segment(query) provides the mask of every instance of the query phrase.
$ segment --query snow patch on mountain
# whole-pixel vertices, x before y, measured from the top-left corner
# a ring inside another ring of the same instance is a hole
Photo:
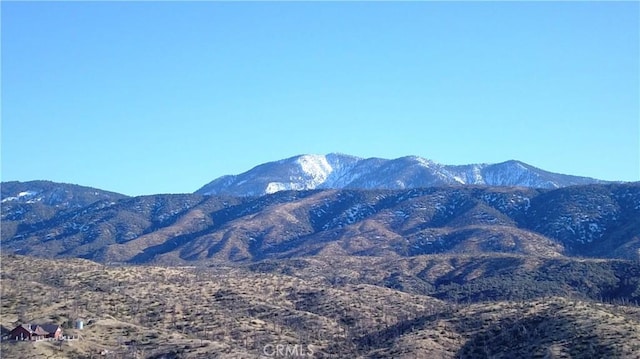
[[[299,165],[302,171],[311,179],[306,180],[305,186],[309,189],[313,189],[326,181],[326,180],[333,171],[332,166],[328,162],[326,156],[322,155],[304,155],[297,158],[295,162]]]
[[[283,183],[275,182],[271,182],[269,183],[268,183],[265,189],[265,194],[270,194],[281,191],[291,189],[289,186],[289,188]]]
[[[13,201],[21,201],[28,200],[32,198],[38,194],[38,192],[29,190],[27,191],[23,191],[19,193],[15,196],[7,197],[3,199],[2,199],[1,203],[3,203]]]

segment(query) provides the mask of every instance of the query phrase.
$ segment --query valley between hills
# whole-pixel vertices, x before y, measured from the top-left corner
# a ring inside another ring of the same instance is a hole
[[[65,329],[65,334],[82,336],[80,340],[61,342],[2,342],[2,357],[75,358],[274,358],[273,345],[297,345],[304,350],[288,357],[346,358],[636,358],[640,350],[639,264],[625,261],[547,258],[498,254],[477,257],[466,255],[425,255],[391,261],[377,257],[321,257],[260,262],[252,265],[200,267],[107,266],[80,259],[55,260],[11,255],[2,256],[2,326],[6,328],[21,320],[55,321],[69,326],[78,317],[87,321],[83,330]]]

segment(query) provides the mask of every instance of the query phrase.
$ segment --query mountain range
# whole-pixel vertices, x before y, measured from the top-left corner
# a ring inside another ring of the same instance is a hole
[[[44,181],[6,182],[1,185],[2,311],[0,326],[3,335],[20,323],[49,322],[65,324],[65,335],[82,335],[82,340],[64,343],[1,340],[0,357],[69,357],[221,358],[262,357],[273,343],[303,343],[317,358],[483,358],[496,357],[593,358],[600,357],[637,358],[640,287],[640,183],[614,183],[550,173],[514,160],[494,165],[443,166],[414,156],[394,160],[366,159],[331,154],[326,156],[305,155],[259,166],[243,174],[221,178],[192,194],[163,194],[131,197],[90,187]],[[83,331],[71,329],[78,318],[86,319]]]
[[[640,183],[582,185],[550,190],[518,187],[452,186],[397,190],[326,190],[282,191],[258,197],[211,196],[196,194],[178,194],[129,197],[84,187],[47,183],[50,188],[43,195],[33,189],[42,182],[3,185],[2,214],[2,247],[5,252],[50,257],[79,257],[102,262],[184,264],[223,262],[250,262],[268,259],[315,256],[356,255],[401,257],[440,253],[511,253],[541,256],[582,256],[633,259],[640,259]],[[47,201],[52,193],[72,193],[60,201]]]
[[[513,160],[495,164],[445,165],[417,156],[408,156],[395,159],[363,158],[341,154],[332,153],[324,155],[305,154],[277,161],[261,164],[241,174],[223,176],[212,181],[195,192],[199,194],[212,195],[258,196],[284,190],[335,189],[402,189],[454,185],[514,186],[540,188],[553,188],[606,182],[595,179],[548,172],[522,162]]]

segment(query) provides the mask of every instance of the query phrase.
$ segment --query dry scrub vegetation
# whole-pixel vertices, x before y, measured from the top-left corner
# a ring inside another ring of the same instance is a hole
[[[554,297],[519,300],[487,301],[463,304],[437,299],[431,296],[405,292],[370,283],[340,280],[306,272],[298,276],[295,270],[259,272],[246,267],[172,267],[132,266],[110,267],[79,259],[51,260],[11,255],[2,257],[1,325],[10,330],[16,323],[50,321],[69,327],[77,317],[85,320],[85,330],[65,329],[65,334],[80,335],[82,340],[65,342],[60,345],[50,342],[2,342],[2,358],[100,358],[253,358],[264,357],[264,345],[281,343],[310,345],[314,357],[447,358],[520,357],[551,358],[640,357],[640,309],[635,306],[612,305],[593,301]],[[339,263],[326,261],[326,272]],[[354,264],[353,271],[362,273],[363,269]],[[348,275],[345,261],[341,274]],[[313,260],[322,263],[322,257]]]

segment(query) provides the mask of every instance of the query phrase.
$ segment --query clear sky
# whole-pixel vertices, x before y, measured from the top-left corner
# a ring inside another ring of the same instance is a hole
[[[547,170],[612,180],[640,180],[640,105],[639,2],[402,2],[1,2],[2,74],[2,180],[49,180],[80,184],[133,195],[157,193],[192,192],[218,176],[243,172],[258,164],[299,154],[340,152],[365,157],[395,158],[405,155],[419,155],[445,164],[488,163],[517,159]]]

